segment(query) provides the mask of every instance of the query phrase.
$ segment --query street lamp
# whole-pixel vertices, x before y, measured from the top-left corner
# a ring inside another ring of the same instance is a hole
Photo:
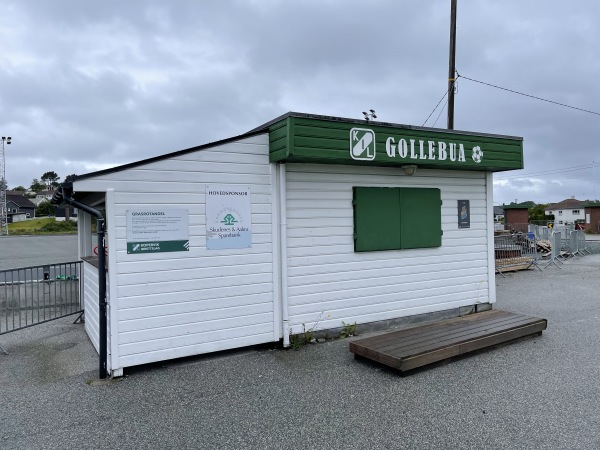
[[[0,236],[4,234],[8,235],[8,214],[6,194],[7,186],[5,171],[5,160],[4,145],[5,143],[9,145],[11,144],[11,138],[9,135],[8,137],[2,136],[1,138],[0,153]]]

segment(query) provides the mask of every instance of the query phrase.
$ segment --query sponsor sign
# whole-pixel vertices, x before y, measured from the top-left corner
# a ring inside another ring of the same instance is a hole
[[[470,228],[470,200],[457,200],[458,208],[458,228]]]
[[[244,248],[250,248],[252,244],[251,209],[251,192],[249,186],[229,185],[206,185],[206,244],[208,250]]]
[[[189,238],[188,215],[187,210],[173,209],[163,209],[147,208],[149,209],[127,210],[127,254],[168,252],[189,251]]]

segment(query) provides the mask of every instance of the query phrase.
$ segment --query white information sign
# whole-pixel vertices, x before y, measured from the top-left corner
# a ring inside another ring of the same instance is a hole
[[[248,248],[252,246],[251,209],[251,195],[250,186],[228,185],[206,185],[206,241],[208,250],[243,248]]]
[[[127,254],[144,253],[189,251],[189,240],[188,211],[179,209],[169,209],[147,208],[149,209],[127,210]]]

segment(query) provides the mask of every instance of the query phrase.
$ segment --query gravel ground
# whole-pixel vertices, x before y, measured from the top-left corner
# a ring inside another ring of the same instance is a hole
[[[590,240],[586,241],[586,248],[590,251],[595,254],[600,253],[600,240],[598,240],[588,241]]]
[[[442,364],[406,377],[372,363],[354,360],[348,349],[348,340],[329,341],[294,351],[258,347],[143,366],[127,370],[123,378],[102,383],[97,380],[97,357],[80,324],[73,325],[71,317],[0,337],[0,344],[9,354],[0,354],[0,449],[132,448],[223,449],[352,449],[357,448],[458,449],[600,449],[600,357],[600,255],[593,255],[567,262],[562,270],[551,266],[543,272],[531,270],[496,277],[498,296],[496,308],[547,318],[550,324],[542,336]]]

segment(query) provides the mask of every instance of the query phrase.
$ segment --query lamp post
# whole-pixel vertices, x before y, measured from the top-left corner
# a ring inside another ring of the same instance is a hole
[[[0,235],[8,235],[8,215],[7,202],[6,195],[7,185],[5,173],[5,161],[4,144],[11,144],[11,137],[1,136],[0,153]]]

